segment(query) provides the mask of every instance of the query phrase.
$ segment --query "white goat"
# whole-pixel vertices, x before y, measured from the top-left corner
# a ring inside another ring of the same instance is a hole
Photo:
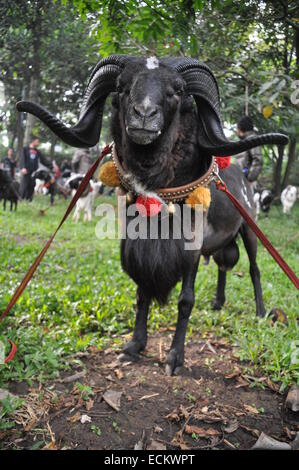
[[[81,215],[80,214],[81,210],[85,211],[84,212],[84,221],[91,221],[92,219],[92,209],[94,201],[96,196],[99,192],[102,185],[102,183],[100,182],[95,182],[91,180],[89,190],[85,196],[81,196],[77,201],[74,213],[73,218],[77,223]],[[75,193],[75,190],[73,190],[73,193]]]
[[[295,186],[289,185],[282,191],[281,196],[281,201],[283,208],[283,214],[290,213],[290,212],[296,200],[297,196],[297,190]]]

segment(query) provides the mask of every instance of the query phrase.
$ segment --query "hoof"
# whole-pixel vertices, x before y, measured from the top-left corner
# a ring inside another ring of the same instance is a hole
[[[135,355],[131,355],[124,353],[122,353],[118,355],[117,360],[120,362],[135,362],[139,361],[140,357],[141,356],[137,354]]]
[[[180,353],[175,349],[171,349],[167,357],[167,361],[165,369],[166,375],[170,376],[175,375],[180,375],[183,373],[184,369],[184,353]]]
[[[126,344],[123,348],[122,354],[118,357],[119,360],[123,362],[129,361],[133,361],[135,362],[139,360],[140,359],[140,355],[139,353],[145,349],[145,344],[142,343],[138,341],[132,340],[130,342]]]
[[[225,300],[221,301],[217,299],[215,299],[212,304],[212,309],[215,310],[221,310],[224,304]]]

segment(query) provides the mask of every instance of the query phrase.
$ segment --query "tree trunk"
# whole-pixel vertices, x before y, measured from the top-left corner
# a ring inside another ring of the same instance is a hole
[[[273,186],[273,191],[275,197],[281,193],[281,179],[282,167],[284,151],[285,146],[279,145],[278,148],[278,158],[274,169]]]
[[[37,74],[33,74],[35,75],[32,75],[30,81],[29,94],[28,99],[29,101],[38,102],[39,88],[40,82],[40,78]],[[25,130],[24,143],[25,145],[29,145],[33,128],[36,120],[35,116],[27,112],[26,117],[26,123]]]
[[[22,154],[24,135],[23,122],[23,113],[17,113],[17,147],[16,158],[18,162],[20,162],[21,154]]]
[[[40,69],[40,52],[42,32],[42,24],[41,11],[44,3],[38,0],[37,5],[36,15],[35,17],[30,25],[34,39],[33,44],[32,74],[30,78],[29,91],[29,100],[38,103],[39,101],[39,94],[41,78]],[[24,141],[25,145],[28,145],[30,142],[32,130],[37,119],[31,114],[27,113],[26,122]]]
[[[55,155],[55,146],[57,142],[58,139],[57,138],[54,134],[51,134],[51,140],[50,157],[51,162],[54,159]]]
[[[282,185],[282,189],[284,189],[288,184],[289,177],[291,173],[291,168],[296,159],[296,144],[297,142],[296,137],[291,137],[290,139],[288,156],[288,160],[283,180]]]

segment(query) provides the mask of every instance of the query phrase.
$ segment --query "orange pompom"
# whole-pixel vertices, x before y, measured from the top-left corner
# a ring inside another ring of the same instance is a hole
[[[195,205],[201,205],[203,206],[203,210],[206,211],[209,207],[211,200],[210,192],[209,188],[203,187],[199,187],[196,189],[191,193],[190,193],[185,202],[192,208],[195,209]]]
[[[117,187],[120,185],[120,181],[114,164],[112,161],[108,161],[100,167],[98,178],[104,185],[111,187]]]

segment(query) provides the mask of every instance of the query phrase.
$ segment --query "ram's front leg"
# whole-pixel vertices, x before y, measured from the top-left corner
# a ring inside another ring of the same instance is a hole
[[[118,357],[122,361],[135,361],[139,359],[139,353],[145,349],[147,342],[147,321],[149,309],[151,298],[147,296],[143,290],[138,286],[136,296],[137,307],[136,316],[135,327],[132,340],[125,345],[123,349],[123,353]]]
[[[198,267],[199,259],[199,255],[194,264],[191,265],[189,270],[184,274],[182,282],[182,289],[179,297],[178,308],[178,319],[175,334],[172,343],[171,348],[166,361],[166,375],[174,375],[178,374],[182,371],[184,364],[184,349],[185,339],[189,318],[193,307],[195,298],[194,293],[194,285]]]

